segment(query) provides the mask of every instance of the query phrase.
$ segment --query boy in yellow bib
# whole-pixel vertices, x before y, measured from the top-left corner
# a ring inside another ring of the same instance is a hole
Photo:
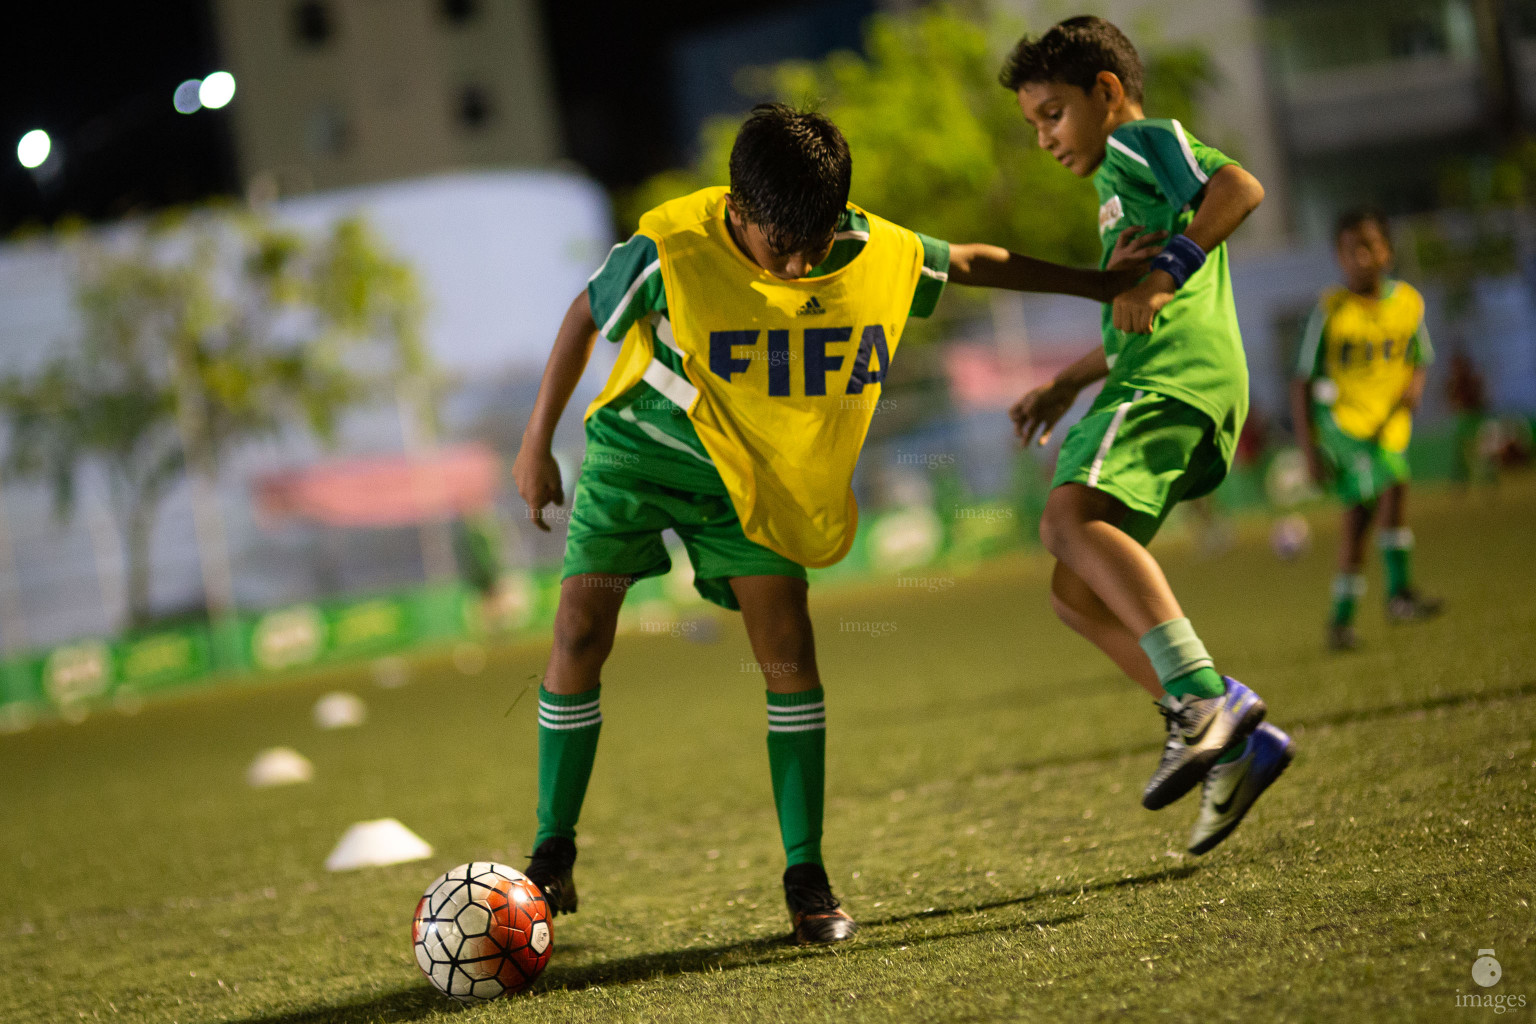
[[[844,138],[826,118],[771,103],[755,109],[737,137],[730,160],[731,187],[706,189],[662,205],[642,217],[637,234],[611,252],[562,323],[514,469],[517,486],[542,529],[541,509],[565,497],[549,439],[600,335],[624,343],[607,384],[586,413],[587,449],[573,499],[553,649],[540,694],[539,827],[528,871],[557,913],[575,911],[575,827],[594,760],[600,724],[600,670],[611,648],[623,595],[634,580],[670,570],[661,530],[674,529],[693,564],[697,591],[713,603],[740,611],[767,685],[769,762],[787,865],[783,880],[796,941],[822,943],[848,939],[856,927],[832,893],[821,860],[826,715],[808,611],[805,567],[831,565],[848,552],[858,520],[849,482],[907,317],[930,315],[946,281],[1108,298],[1130,285],[1158,239],[1126,240],[1113,271],[1072,270],[982,245],[949,245],[897,226],[847,203],[852,163]]]
[[[1299,439],[1316,482],[1332,482],[1345,507],[1327,642],[1332,650],[1352,650],[1358,643],[1353,624],[1356,603],[1364,590],[1364,549],[1373,518],[1381,519],[1380,543],[1388,579],[1387,616],[1393,622],[1415,621],[1438,614],[1441,602],[1419,595],[1412,586],[1410,558],[1414,538],[1404,519],[1409,471],[1405,454],[1411,434],[1411,418],[1424,389],[1426,370],[1434,355],[1423,321],[1424,300],[1410,284],[1389,278],[1393,255],[1382,215],[1363,208],[1342,215],[1336,227],[1336,254],[1346,287],[1327,290],[1307,324],[1292,392],[1293,415]]]

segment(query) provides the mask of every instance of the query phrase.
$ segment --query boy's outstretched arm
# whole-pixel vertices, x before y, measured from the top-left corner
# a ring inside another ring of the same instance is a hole
[[[596,339],[597,327],[593,319],[587,294],[584,290],[572,303],[559,329],[513,469],[513,476],[518,492],[528,505],[535,525],[546,532],[551,528],[542,519],[541,511],[546,504],[564,505],[564,496],[559,469],[550,449],[556,425],[588,362]]]
[[[1017,436],[1022,444],[1027,445],[1037,430],[1040,434],[1038,443],[1042,445],[1047,442],[1055,425],[1070,408],[1081,390],[1094,382],[1107,376],[1109,368],[1103,346],[1097,346],[1065,369],[1049,384],[1035,389],[1023,396],[1009,411]]]
[[[1201,249],[1199,256],[1218,247],[1264,199],[1264,187],[1254,176],[1239,166],[1230,163],[1216,171],[1204,186],[1195,216],[1181,237]],[[1167,271],[1156,267],[1138,284],[1114,298],[1113,323],[1117,329],[1132,333],[1149,333],[1156,314],[1173,296],[1181,282]],[[1175,252],[1180,239],[1170,240],[1169,253]]]
[[[1107,303],[1117,294],[1135,284],[1159,250],[1167,233],[1161,232],[1143,234],[1141,227],[1128,227],[1120,233],[1106,271],[1073,268],[1017,254],[1000,247],[983,243],[952,244],[950,248],[949,283],[1023,291],[1067,294]]]
[[[1317,445],[1314,426],[1311,419],[1311,402],[1312,380],[1299,376],[1292,379],[1290,392],[1292,418],[1296,442],[1305,457],[1311,479],[1318,485],[1325,485],[1328,480],[1327,469]]]

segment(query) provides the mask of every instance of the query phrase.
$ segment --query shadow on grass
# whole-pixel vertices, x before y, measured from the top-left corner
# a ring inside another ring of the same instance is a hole
[[[1430,695],[1418,699],[1380,705],[1286,718],[1275,723],[1289,730],[1341,726],[1402,717],[1471,705],[1536,696],[1536,680],[1497,688]],[[1073,752],[1035,758],[1012,765],[1010,770],[1020,773],[1044,769],[1111,763],[1123,758],[1161,749],[1163,741],[1159,740],[1132,744],[1087,753]],[[856,798],[884,795],[885,790],[851,792],[847,797]],[[955,782],[966,782],[975,776],[956,777]]]
[[[531,997],[558,991],[578,991],[601,986],[616,986],[682,974],[725,971],[761,965],[849,955],[999,932],[1043,929],[1079,921],[1087,915],[1074,912],[1032,920],[995,922],[918,937],[905,933],[888,936],[869,935],[868,931],[906,923],[968,916],[1011,907],[1022,907],[1040,900],[1178,880],[1198,872],[1198,866],[1180,866],[1129,877],[1076,886],[1046,889],[1024,896],[862,920],[865,934],[846,946],[794,947],[783,937],[746,940],[714,946],[645,954],[567,968],[552,966],[533,989]],[[417,1020],[433,1014],[456,1011],[457,1007],[424,983],[367,1001],[246,1019],[239,1024],[358,1024],[377,1021],[398,1022]]]

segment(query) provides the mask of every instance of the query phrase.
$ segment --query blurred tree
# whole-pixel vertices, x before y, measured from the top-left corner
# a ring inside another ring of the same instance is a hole
[[[853,202],[898,223],[945,240],[993,242],[1037,257],[1078,264],[1097,263],[1100,248],[1093,229],[1097,202],[1092,188],[1068,174],[1040,149],[1013,96],[996,81],[1006,53],[1023,32],[1020,24],[998,15],[982,21],[943,3],[905,14],[876,14],[866,21],[864,55],[840,51],[815,62],[789,62],[743,74],[742,93],[794,104],[813,104],[842,128],[854,155]],[[645,210],[697,188],[728,182],[729,153],[741,118],[723,117],[710,120],[701,131],[699,157],[692,167],[662,173],[644,183],[622,203],[622,213],[631,229]],[[1214,65],[1203,50],[1163,48],[1147,52],[1147,108],[1153,116],[1178,117],[1198,125],[1194,115],[1200,91],[1215,81]]]
[[[422,382],[430,392],[439,381],[422,338],[422,302],[411,268],[388,255],[361,221],[341,220],[324,238],[312,240],[249,217],[203,213],[163,215],[117,242],[78,240],[80,337],[33,375],[0,378],[0,411],[9,425],[8,471],[48,481],[59,517],[72,515],[78,475],[88,463],[102,467],[126,542],[128,625],[139,627],[150,621],[150,537],[163,498],[191,471],[209,612],[216,619],[231,610],[227,582],[210,563],[209,543],[222,544],[204,513],[213,509],[212,481],[229,456],[244,444],[299,427],[328,442],[345,408],[392,394],[403,378]]]

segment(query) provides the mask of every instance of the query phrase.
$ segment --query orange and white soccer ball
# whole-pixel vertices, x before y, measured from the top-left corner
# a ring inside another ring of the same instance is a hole
[[[445,994],[466,1003],[486,1001],[518,992],[530,986],[549,962],[553,944],[549,908],[539,888],[522,873],[505,865],[489,862],[472,862],[451,869],[428,885],[416,908],[411,932],[416,962],[434,986]]]

